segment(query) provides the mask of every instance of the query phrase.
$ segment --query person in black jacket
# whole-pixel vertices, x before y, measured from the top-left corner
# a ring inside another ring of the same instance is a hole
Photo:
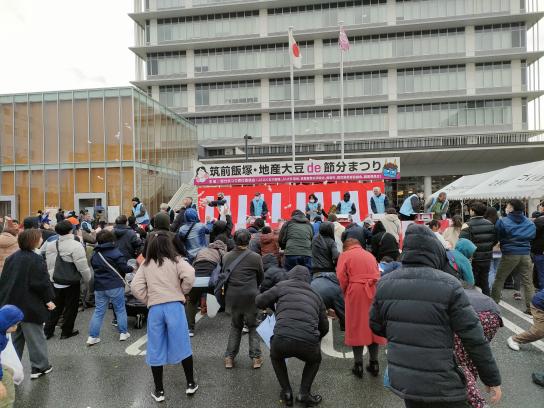
[[[370,243],[372,236],[372,234],[370,230],[364,227],[362,227],[357,224],[353,222],[347,226],[344,232],[342,233],[341,238],[343,244],[348,238],[352,238],[357,239],[360,243],[363,249],[366,249]]]
[[[345,307],[343,294],[336,275],[336,264],[340,254],[334,236],[334,224],[330,222],[325,222],[320,225],[319,233],[312,242],[313,265],[312,272],[312,280],[311,285],[313,290],[317,292],[322,298],[325,304],[327,309],[333,309],[340,322],[340,326],[343,330],[345,321]]]
[[[376,258],[379,263],[386,256],[391,258],[395,261],[397,261],[399,254],[399,245],[394,235],[387,233],[385,227],[381,221],[377,221],[374,226],[373,232],[371,240],[371,245],[372,253]]]
[[[48,320],[49,312],[55,308],[53,301],[55,294],[44,259],[33,251],[40,246],[41,234],[38,229],[28,229],[18,235],[19,250],[6,259],[0,279],[0,307],[9,304],[16,306],[24,312],[24,319],[12,335],[13,344],[20,359],[22,359],[25,344],[26,342],[31,363],[31,378],[36,379],[52,371],[52,367],[48,362],[47,342],[43,327],[44,322]]]
[[[212,228],[210,232],[210,242],[214,242],[217,240],[219,240],[226,243],[228,252],[235,248],[235,244],[232,235],[233,224],[231,214],[226,214],[225,216],[226,220],[219,220],[213,223]]]
[[[257,296],[256,303],[259,308],[264,309],[276,305],[276,322],[271,343],[270,356],[275,373],[282,389],[280,397],[288,406],[292,406],[293,398],[285,358],[295,357],[305,362],[300,389],[297,401],[309,407],[319,404],[322,400],[321,395],[311,395],[311,387],[319,369],[321,359],[320,340],[329,332],[329,325],[324,304],[319,295],[314,292],[309,284],[310,272],[306,267],[297,266],[287,273],[289,279],[279,283],[269,290]]]
[[[142,251],[143,247],[143,243],[137,233],[130,228],[127,224],[127,217],[124,215],[120,215],[115,221],[114,229],[113,229],[116,240],[116,245],[123,255],[127,260],[136,259]]]
[[[386,275],[377,283],[377,291],[370,314],[370,325],[373,332],[388,339],[388,373],[392,391],[405,400],[406,407],[467,407],[467,392],[464,377],[454,358],[454,333],[458,335],[464,347],[477,369],[482,381],[493,393],[491,401],[495,403],[501,399],[501,376],[480,322],[472,307],[459,281],[443,271],[446,260],[445,250],[426,226],[413,224],[407,229],[401,258],[402,268]]]
[[[193,199],[190,197],[185,197],[183,200],[183,206],[179,210],[172,224],[171,223],[170,231],[175,232],[175,233],[179,232],[180,227],[186,223],[185,215],[185,211],[189,208],[193,208],[198,213],[197,205],[193,204]]]
[[[536,227],[536,235],[534,239],[531,244],[531,252],[534,259],[534,263],[537,274],[537,278],[540,290],[544,290],[544,214],[540,213],[539,212],[539,216],[535,218],[534,222]],[[544,206],[544,202],[542,202],[540,207]]]
[[[493,247],[498,243],[497,235],[494,224],[484,218],[487,208],[482,202],[473,202],[470,207],[470,213],[471,217],[462,227],[459,238],[467,239],[473,242],[477,248],[473,256],[472,263],[473,272],[475,280],[475,285],[481,288],[483,293],[488,296],[490,295],[489,276],[490,267],[493,256]]]
[[[280,282],[287,279],[287,272],[284,268],[280,267],[277,256],[273,254],[267,254],[262,257],[263,266],[264,270],[264,279],[260,286],[260,292],[262,293],[270,289]]]

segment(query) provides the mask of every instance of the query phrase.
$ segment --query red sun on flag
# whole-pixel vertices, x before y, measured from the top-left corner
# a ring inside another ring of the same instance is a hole
[[[297,43],[294,43],[292,46],[292,51],[295,58],[298,58],[300,55],[300,50]]]

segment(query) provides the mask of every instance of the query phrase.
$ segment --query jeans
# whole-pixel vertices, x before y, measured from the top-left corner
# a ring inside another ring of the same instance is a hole
[[[188,295],[186,297],[185,309],[188,325],[190,331],[194,331],[195,327],[195,320],[201,300],[202,295],[208,293],[208,288],[192,288]]]
[[[534,255],[534,262],[536,267],[538,278],[539,285],[541,290],[544,289],[544,255]]]
[[[467,401],[449,402],[422,402],[409,400],[405,400],[405,404],[406,408],[471,408]]]
[[[285,258],[285,269],[288,271],[295,267],[295,266],[300,265],[307,267],[310,271],[312,268],[312,257],[310,256],[286,255]]]
[[[18,327],[16,332],[12,334],[12,341],[17,354],[22,361],[25,344],[28,346],[28,352],[32,370],[37,371],[42,371],[48,368],[49,366],[47,343],[42,325],[37,323],[21,322]]]
[[[534,287],[532,281],[533,264],[530,255],[503,255],[500,262],[492,289],[492,297],[495,302],[499,303],[501,299],[502,290],[506,279],[512,272],[520,274],[522,280],[523,292],[524,292],[526,308],[530,309],[532,298],[534,294]]]
[[[125,296],[124,287],[101,291],[95,291],[95,308],[89,327],[89,337],[99,338],[100,332],[104,317],[108,309],[108,305],[111,301],[117,320],[119,333],[128,333],[128,328],[127,315],[125,307]]]
[[[336,273],[332,272],[319,272],[313,274],[311,285],[312,289],[320,295],[324,302],[327,309],[333,309],[339,319],[341,328],[345,327],[345,307],[343,294],[336,276]]]
[[[65,318],[62,327],[62,335],[69,335],[73,332],[75,321],[77,316],[80,293],[80,284],[78,283],[62,289],[55,288],[55,298],[53,302],[56,306],[54,310],[50,312],[50,318],[44,328],[45,335],[53,335],[56,326],[61,315]]]
[[[482,294],[489,296],[490,294],[489,279],[489,275],[491,260],[485,260],[483,261],[473,261],[472,264],[473,272],[475,281],[475,285],[482,289]]]
[[[242,335],[242,331],[245,323],[249,330],[248,336],[249,346],[249,358],[257,358],[261,357],[260,341],[256,330],[257,324],[256,320],[257,314],[254,310],[250,312],[245,312],[237,310],[231,312],[231,327],[229,335],[227,349],[224,356],[234,358],[238,355]]]
[[[305,362],[300,387],[300,396],[303,398],[310,395],[312,385],[320,366],[321,360],[321,352],[319,343],[314,345],[293,339],[277,336],[272,336],[271,343],[270,357],[277,378],[284,393],[292,392],[285,359],[293,357],[297,358]]]

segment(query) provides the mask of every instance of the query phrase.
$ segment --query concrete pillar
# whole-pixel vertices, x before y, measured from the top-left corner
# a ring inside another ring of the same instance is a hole
[[[426,199],[432,195],[432,177],[430,176],[424,176],[424,191],[425,197]]]
[[[270,104],[269,105],[270,93],[269,80],[268,78],[265,78],[261,79],[260,87],[260,91],[261,109],[265,109],[269,108]]]
[[[195,77],[195,73],[194,66],[195,68],[194,50],[190,49],[189,49],[187,50],[186,51],[186,62],[187,78],[193,78]]]
[[[259,27],[259,33],[260,37],[267,37],[268,35],[268,18],[267,9],[265,8],[259,10],[259,23],[258,21]]]
[[[475,93],[475,86],[476,88],[475,79],[476,72],[475,67],[475,63],[470,62],[466,64],[466,83],[467,95],[474,95]]]
[[[261,116],[261,134],[262,144],[266,144],[270,143],[270,114],[267,112],[263,112]]]
[[[151,92],[152,92],[151,96],[155,101],[159,101],[160,100],[159,87],[158,85],[153,85],[151,88]]]
[[[151,19],[150,22],[150,44],[157,44],[158,33],[157,20],[155,19]]]
[[[512,92],[521,92],[522,90],[521,77],[521,60],[516,59],[511,61],[512,85]]]
[[[314,65],[315,69],[319,69],[323,68],[323,40],[321,39],[318,39],[314,40]]]
[[[396,25],[396,0],[387,0],[387,24],[390,25]]]
[[[522,115],[522,103],[521,98],[517,97],[513,98],[512,99],[512,121],[513,131],[519,131],[523,130]]]
[[[397,113],[398,113],[397,105],[389,105],[388,108],[388,123],[389,137],[397,137],[398,135]]]
[[[315,104],[318,105],[323,105],[324,101],[324,84],[323,75],[321,74],[316,74],[315,77],[314,87],[315,95]]]
[[[465,29],[465,40],[466,52],[466,56],[474,56],[475,54],[475,30],[474,26],[466,26]]]
[[[397,98],[397,72],[396,68],[389,68],[388,71],[387,83],[388,89],[388,99],[391,100],[396,100]]]
[[[195,84],[193,83],[189,83],[188,85],[187,83],[188,112],[192,113],[196,112]]]

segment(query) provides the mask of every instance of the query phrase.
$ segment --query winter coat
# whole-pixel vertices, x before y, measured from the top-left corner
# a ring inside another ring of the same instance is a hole
[[[262,256],[261,251],[261,246],[260,248],[261,243],[260,238],[262,234],[260,230],[255,231],[257,232],[250,232],[251,234],[251,239],[249,245],[249,249],[254,252]]]
[[[530,255],[531,241],[536,237],[536,226],[531,220],[524,216],[522,212],[515,211],[497,221],[496,225],[497,235],[503,255]]]
[[[408,217],[412,215],[420,212],[423,206],[422,200],[418,196],[417,194],[413,194],[406,198],[403,203],[400,209],[399,213],[403,215]]]
[[[255,200],[252,200],[250,204],[250,216],[254,216],[259,217],[266,218],[268,214],[268,207],[266,201],[265,202],[264,199],[261,202],[261,210],[259,214],[256,213],[258,209],[258,205],[256,205]]]
[[[176,233],[178,232],[182,225],[186,223],[185,214],[186,208],[182,207],[177,214],[174,221],[170,227],[171,231]],[[197,208],[195,204],[193,204],[187,208],[191,208],[197,211]]]
[[[61,256],[64,261],[74,263],[84,282],[87,283],[91,280],[91,271],[88,262],[84,246],[78,241],[75,238],[73,234],[66,234],[68,235],[59,236],[57,240],[52,240],[43,244],[41,250],[42,254],[45,254],[47,266],[51,281],[53,281],[53,278],[57,256],[57,241],[59,244],[59,251]]]
[[[381,194],[378,196],[373,195],[370,199],[371,211],[375,214],[381,214],[385,213],[385,210],[389,208],[389,202],[388,198],[385,194]]]
[[[440,211],[439,213],[435,212],[433,216],[433,219],[438,220],[442,220],[446,215],[449,209],[449,202],[446,198],[446,200],[440,204]],[[438,201],[438,197],[433,197],[427,201],[424,206],[425,210],[426,213],[434,212],[433,209],[437,203]]]
[[[128,273],[132,272],[133,268],[127,265],[127,260],[115,246],[114,242],[107,242],[109,243],[100,244],[95,247],[94,252],[91,258],[91,263],[94,273],[94,287],[95,291],[104,291],[112,289],[121,288],[125,286],[124,282],[102,259],[99,255],[99,253],[103,256],[110,265],[115,268],[120,275],[124,277]]]
[[[321,338],[329,332],[329,324],[324,303],[320,296],[311,289],[310,282],[310,273],[308,269],[302,266],[295,266],[288,274],[288,279],[278,283],[271,289],[257,296],[255,300],[257,307],[264,309],[276,305],[276,323],[274,329],[274,336],[292,339],[314,345],[319,344]]]
[[[267,254],[262,257],[263,266],[264,270],[264,279],[260,286],[260,292],[262,293],[274,287],[277,283],[287,279],[287,273],[285,269],[279,266],[278,260],[276,256],[272,254]]]
[[[301,211],[296,213],[290,221],[286,222],[281,228],[279,236],[279,242],[280,248],[284,249],[284,254],[287,256],[312,256],[312,240],[314,235],[312,226]]]
[[[343,243],[349,238],[357,239],[363,248],[366,248],[372,238],[372,234],[369,230],[354,223],[353,223],[348,226],[342,234],[342,238],[341,239]]]
[[[234,311],[247,312],[253,311],[255,307],[255,297],[259,292],[259,288],[264,278],[264,272],[261,258],[258,254],[251,252],[242,260],[232,272],[228,281],[226,290],[225,301],[227,309]],[[226,270],[244,251],[237,248],[226,254],[223,259],[223,268]]]
[[[187,223],[182,226],[179,231],[179,235],[185,246],[189,256],[189,261],[192,262],[200,250],[207,247],[206,235],[210,233],[210,229],[208,226],[197,221],[198,217],[196,210],[190,209],[186,209],[185,216]]]
[[[278,257],[280,248],[278,243],[279,237],[276,232],[272,232],[267,234],[261,234],[259,241],[260,241],[260,252],[263,257],[268,254],[272,254]]]
[[[131,291],[134,296],[142,302],[146,304],[148,308],[154,305],[175,302],[180,302],[185,303],[185,296],[192,288],[195,278],[194,268],[179,256],[175,262],[169,259],[164,259],[161,267],[154,261],[150,261],[149,264],[143,263],[137,271],[131,284]]]
[[[532,300],[532,304],[537,308],[543,311],[544,311],[544,289],[541,289],[535,294]]]
[[[493,255],[493,248],[497,242],[497,234],[495,225],[481,216],[474,216],[463,225],[459,238],[467,239],[473,242],[477,248],[474,257],[474,262],[491,260]]]
[[[0,277],[0,306],[11,304],[20,308],[24,314],[24,322],[42,324],[49,319],[49,313],[46,304],[52,301],[55,297],[55,293],[49,277],[45,261],[41,256],[31,251],[23,251],[19,250],[7,258],[5,262],[3,271]]]
[[[343,247],[342,236],[346,228],[341,224],[337,221],[336,221],[332,224],[334,224],[334,236],[338,251],[342,252]]]
[[[376,260],[370,253],[364,250],[360,245],[356,244],[351,246],[342,253],[338,261],[337,271],[337,277],[344,296],[345,304],[345,344],[349,346],[358,346],[369,345],[375,343],[384,345],[386,342],[384,338],[373,334],[369,325],[369,313],[376,290],[376,284],[380,278],[380,274]]]
[[[115,225],[113,230],[116,240],[116,246],[127,260],[132,259],[136,259],[141,253],[143,248],[143,244],[140,238],[136,232],[131,229],[128,225]]]
[[[217,265],[217,264],[222,262],[223,257],[227,252],[227,246],[223,241],[218,240],[209,244],[207,248],[200,250],[193,262],[193,266],[195,270],[196,277],[209,277]]]
[[[396,214],[386,214],[384,218],[381,220],[387,232],[393,235],[398,243],[400,241],[400,237],[402,234],[402,227],[401,222],[399,218]]]
[[[0,235],[0,274],[1,274],[5,260],[19,249],[17,237],[8,232],[3,231]]]
[[[467,239],[460,238],[457,243],[454,250],[450,251],[451,255],[452,254],[459,269],[462,279],[472,285],[475,283],[472,265],[470,260],[473,256],[476,250],[476,245]]]
[[[531,245],[531,253],[538,255],[544,255],[544,214],[534,220],[535,225],[536,229],[536,234],[534,239]]]
[[[472,307],[459,281],[443,271],[446,261],[445,250],[435,238],[430,228],[420,225],[410,225],[407,231],[401,259],[404,267],[382,277],[377,286],[377,291],[370,314],[370,325],[373,332],[388,339],[388,370],[392,391],[403,399],[431,402],[465,401],[467,394],[465,380],[454,359],[454,332],[461,338],[463,345],[477,368],[483,383],[489,386],[501,385],[501,377],[479,319]]]
[[[334,237],[334,225],[328,221],[320,225],[320,233],[312,242],[312,273],[321,272],[334,272],[337,261],[340,255]]]
[[[386,256],[390,257],[394,260],[397,260],[399,256],[399,245],[395,238],[392,234],[385,232],[378,232],[372,236],[371,241],[372,254],[373,254],[378,262],[382,260]]]

